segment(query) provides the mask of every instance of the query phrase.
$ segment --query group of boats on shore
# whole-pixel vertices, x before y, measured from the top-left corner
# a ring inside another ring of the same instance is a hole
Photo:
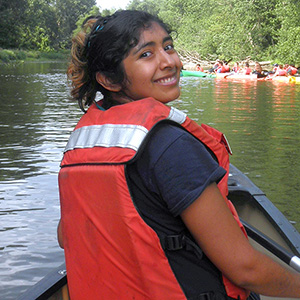
[[[181,72],[181,76],[186,77],[205,77],[210,78],[223,79],[246,80],[273,81],[285,83],[289,83],[300,84],[300,76],[277,76],[271,75],[271,74],[266,77],[260,78],[258,78],[257,74],[251,74],[247,75],[238,73],[231,72],[221,73],[211,73],[192,70],[182,70]]]

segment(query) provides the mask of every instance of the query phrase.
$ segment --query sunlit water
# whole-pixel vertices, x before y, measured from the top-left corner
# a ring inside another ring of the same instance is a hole
[[[81,114],[76,103],[69,102],[69,91],[65,74],[66,65],[62,63],[30,63],[12,67],[0,67],[0,192],[0,298],[4,300],[14,299],[21,293],[63,262],[63,252],[58,246],[56,238],[56,228],[59,217],[59,205],[57,179],[62,152],[69,135]],[[278,84],[271,82],[237,82],[222,80],[195,78],[181,78],[182,96],[172,105],[186,112],[199,123],[207,123],[224,132],[229,140],[234,154],[231,159],[232,163],[249,176],[300,231],[300,208],[299,204],[300,166],[299,162],[300,150],[299,128],[300,124],[300,85]]]

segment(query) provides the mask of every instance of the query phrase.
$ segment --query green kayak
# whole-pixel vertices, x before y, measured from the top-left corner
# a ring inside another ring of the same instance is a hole
[[[181,76],[184,77],[208,77],[213,78],[217,76],[215,74],[211,74],[199,71],[195,71],[181,70]]]

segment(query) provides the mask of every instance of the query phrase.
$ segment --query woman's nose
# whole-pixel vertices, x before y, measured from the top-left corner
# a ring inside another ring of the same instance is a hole
[[[168,53],[164,50],[160,51],[159,59],[160,67],[161,69],[168,68],[173,68],[175,65],[175,60],[173,56]]]

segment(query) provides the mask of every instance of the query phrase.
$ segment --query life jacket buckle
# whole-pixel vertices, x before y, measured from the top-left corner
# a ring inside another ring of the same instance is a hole
[[[193,300],[195,299],[196,300],[211,300],[218,299],[220,298],[216,298],[214,292],[208,292],[200,294],[198,297],[193,298]]]
[[[163,249],[167,249],[172,251],[177,250],[183,249],[184,248],[186,244],[184,235],[167,235],[169,236],[165,236],[162,240],[161,238],[161,243],[163,247]]]

